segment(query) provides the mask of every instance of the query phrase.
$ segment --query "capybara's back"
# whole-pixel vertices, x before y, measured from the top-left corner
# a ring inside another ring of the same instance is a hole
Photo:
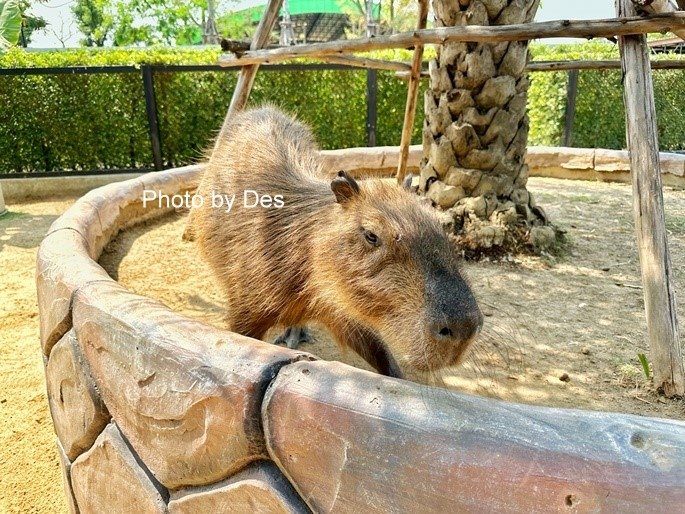
[[[351,347],[382,373],[399,376],[401,365],[427,371],[458,362],[482,324],[482,317],[467,283],[461,278],[457,256],[432,209],[420,203],[414,195],[389,182],[378,180],[357,181],[343,171],[332,180],[324,168],[311,130],[291,117],[269,106],[236,114],[215,148],[198,190],[204,200],[202,206],[193,210],[189,227],[225,292],[228,303],[229,329],[259,339],[274,325],[293,326],[316,320],[326,326],[341,345]]]

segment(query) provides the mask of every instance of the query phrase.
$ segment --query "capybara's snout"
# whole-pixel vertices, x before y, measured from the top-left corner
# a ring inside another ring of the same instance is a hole
[[[426,325],[426,337],[434,348],[434,354],[442,356],[442,361],[437,367],[448,366],[458,364],[463,358],[471,344],[480,332],[483,324],[483,316],[474,296],[465,280],[456,274],[448,277],[441,276],[441,280],[429,280],[427,286]]]

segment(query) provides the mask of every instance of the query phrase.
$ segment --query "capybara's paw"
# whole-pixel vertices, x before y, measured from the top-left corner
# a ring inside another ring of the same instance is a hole
[[[312,343],[313,340],[308,330],[303,327],[288,327],[283,333],[273,340],[273,344],[285,345],[290,349],[297,349],[300,344]]]

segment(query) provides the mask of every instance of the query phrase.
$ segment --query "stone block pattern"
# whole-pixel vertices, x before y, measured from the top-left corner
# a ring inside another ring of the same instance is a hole
[[[135,512],[143,514],[162,514],[167,511],[165,497],[169,493],[159,486],[151,475],[139,465],[136,458],[127,445],[115,424],[111,422],[99,436],[92,447],[71,464],[71,484],[80,513],[122,513]]]
[[[50,409],[56,433],[66,456],[72,460],[92,445],[98,435],[109,421],[109,414],[98,394],[95,384],[89,372],[72,328],[53,348],[46,369],[46,380]]]
[[[251,464],[247,468],[228,479],[209,486],[183,489],[172,493],[169,508],[170,514],[193,514],[205,512],[227,512],[246,513],[259,512],[279,514],[298,513],[304,514],[310,512],[308,508],[299,497],[292,486],[273,463],[268,461],[262,461]]]
[[[176,314],[158,302],[130,293],[111,279],[94,260],[109,239],[123,227],[159,212],[145,212],[135,197],[146,187],[171,193],[195,188],[200,167],[152,174],[91,193],[55,224],[38,253],[38,292],[47,387],[70,513],[169,512],[366,512],[497,511],[520,512],[557,510],[634,512],[650,510],[656,497],[662,510],[677,512],[685,502],[685,424],[680,422],[526,406],[455,394],[358,370],[342,364],[316,361],[311,355],[274,346],[207,326]]]

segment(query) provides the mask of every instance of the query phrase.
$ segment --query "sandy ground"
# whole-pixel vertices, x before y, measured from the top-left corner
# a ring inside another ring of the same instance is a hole
[[[55,513],[66,512],[61,473],[56,451],[55,438],[46,399],[42,355],[39,340],[38,315],[35,288],[35,259],[38,246],[50,225],[73,201],[67,200],[7,205],[9,212],[0,219],[0,322],[0,512],[23,513]]]
[[[467,263],[466,270],[486,315],[486,331],[464,366],[441,373],[439,377],[412,377],[419,380],[460,390],[528,403],[592,409],[685,419],[685,401],[663,399],[650,389],[637,356],[648,352],[644,334],[646,330],[638,262],[634,239],[630,186],[624,185],[531,178],[530,187],[553,221],[567,231],[571,242],[568,254],[559,258],[518,256],[507,262]],[[128,230],[109,246],[100,263],[129,289],[158,299],[177,311],[224,328],[221,294],[193,244],[181,241],[186,215],[179,214]],[[685,191],[665,191],[676,291],[685,292]],[[323,331],[316,330],[316,343],[300,347],[325,359],[338,359],[363,368],[366,364],[350,352],[342,354]],[[685,319],[685,301],[680,302],[680,320]]]
[[[571,242],[569,254],[557,259],[517,257],[510,262],[466,264],[467,271],[487,316],[485,333],[465,366],[447,371],[439,377],[415,377],[424,381],[469,392],[530,403],[604,410],[685,419],[685,401],[662,399],[651,390],[636,356],[647,352],[642,296],[632,225],[630,186],[531,178],[530,187],[553,220],[568,231]],[[45,393],[42,359],[39,344],[34,279],[35,255],[39,242],[52,221],[71,204],[69,200],[9,205],[10,214],[0,219],[0,265],[2,269],[0,315],[0,512],[65,512],[61,480]],[[185,215],[175,215],[128,230],[110,245],[100,262],[130,290],[159,299],[177,311],[223,327],[222,298],[193,244],[181,242]],[[679,318],[685,320],[685,192],[666,190],[665,196],[676,286],[680,299]],[[315,330],[317,341],[301,348],[327,359],[339,359],[364,368],[364,363],[351,353],[342,355],[322,330]]]

